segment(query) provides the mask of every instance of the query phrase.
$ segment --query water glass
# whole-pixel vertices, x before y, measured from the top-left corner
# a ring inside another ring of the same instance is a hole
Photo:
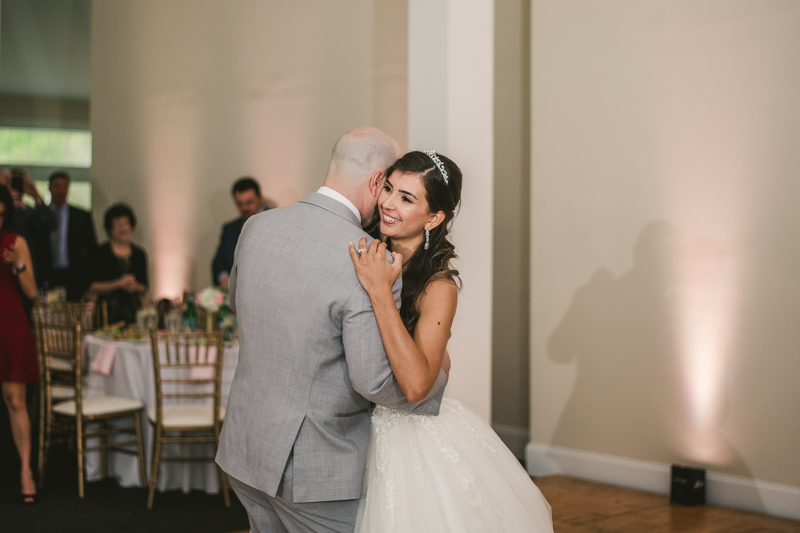
[[[149,331],[158,327],[158,315],[156,309],[153,307],[146,307],[137,311],[137,325],[140,330],[145,331]]]
[[[166,330],[170,333],[177,333],[181,331],[183,324],[183,317],[181,311],[178,309],[174,309],[176,310],[169,311],[165,317],[165,324]]]
[[[149,331],[158,328],[158,314],[157,310],[154,306],[150,306],[146,308],[147,310],[147,330]]]
[[[139,309],[136,313],[138,329],[142,331],[147,331],[148,321],[148,311],[145,309]]]

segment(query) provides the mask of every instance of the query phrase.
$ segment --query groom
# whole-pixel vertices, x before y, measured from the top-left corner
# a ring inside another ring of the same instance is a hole
[[[437,415],[446,379],[443,370],[427,400],[410,405],[399,388],[388,362],[368,295],[359,284],[347,247],[367,234],[362,230],[373,218],[387,168],[401,155],[397,142],[374,128],[359,128],[346,133],[336,142],[323,186],[294,205],[251,216],[241,232],[229,285],[231,305],[238,318],[240,349],[238,366],[233,380],[216,461],[228,475],[232,486],[246,509],[253,532],[280,531],[299,532],[354,531],[370,430],[371,402],[396,409]],[[392,289],[399,307],[401,284],[400,278]]]

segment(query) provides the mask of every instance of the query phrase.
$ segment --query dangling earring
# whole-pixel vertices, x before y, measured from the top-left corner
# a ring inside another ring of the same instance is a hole
[[[430,231],[427,229],[425,229],[425,241],[424,248],[426,251],[429,247],[430,241]]]

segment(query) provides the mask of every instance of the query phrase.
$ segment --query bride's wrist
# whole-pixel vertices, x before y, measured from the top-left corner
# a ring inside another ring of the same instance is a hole
[[[387,287],[383,287],[375,288],[368,292],[370,297],[373,302],[373,307],[376,303],[383,302],[392,302],[394,305],[394,298],[391,286]]]

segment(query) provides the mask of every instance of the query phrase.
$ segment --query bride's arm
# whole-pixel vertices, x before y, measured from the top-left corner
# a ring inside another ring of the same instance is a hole
[[[419,304],[420,315],[413,339],[404,326],[392,294],[392,284],[402,270],[402,256],[393,253],[394,263],[388,263],[385,258],[386,245],[373,240],[368,252],[359,257],[351,243],[350,251],[359,280],[370,298],[386,352],[395,377],[401,389],[410,403],[416,403],[425,399],[435,384],[442,368],[447,343],[457,304],[457,288],[451,280],[434,281],[428,287]]]

